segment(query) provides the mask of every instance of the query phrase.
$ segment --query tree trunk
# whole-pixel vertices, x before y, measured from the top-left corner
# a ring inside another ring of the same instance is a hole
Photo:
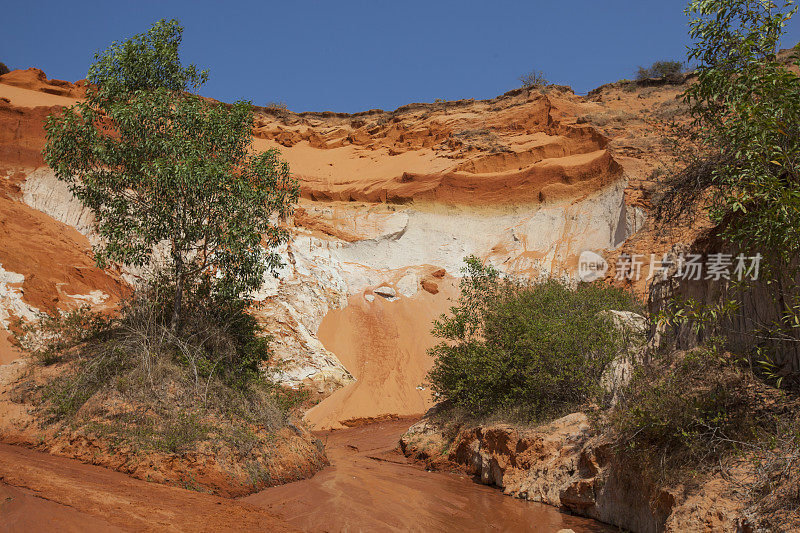
[[[180,321],[182,301],[183,266],[180,256],[175,258],[175,268],[176,272],[175,289],[171,322],[170,326],[173,332],[178,332],[180,328]]]

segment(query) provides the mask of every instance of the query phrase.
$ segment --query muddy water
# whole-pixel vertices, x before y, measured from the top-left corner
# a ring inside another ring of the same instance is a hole
[[[410,463],[396,449],[400,435],[412,424],[413,420],[399,420],[373,424],[357,428],[320,433],[332,465],[310,479],[271,488],[243,499],[248,503],[264,507],[298,529],[315,532],[330,531],[518,531],[555,532],[566,527],[578,532],[611,531],[604,526],[589,520],[562,514],[552,507],[505,496],[495,489],[475,483],[468,477],[444,473],[430,472]]]

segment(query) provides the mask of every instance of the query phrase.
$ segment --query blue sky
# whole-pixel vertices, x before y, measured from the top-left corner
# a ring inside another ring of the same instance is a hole
[[[390,110],[410,102],[427,102],[435,99],[490,98],[518,86],[518,76],[532,69],[543,70],[551,82],[567,84],[581,94],[606,82],[633,77],[636,67],[661,59],[684,58],[688,41],[684,2],[672,0],[472,1],[301,0],[229,2],[169,0],[40,2],[33,0],[9,2],[3,7],[0,37],[0,59],[11,68],[40,67],[52,78],[75,80],[84,77],[95,51],[144,30],[158,18],[178,18],[185,27],[182,58],[210,70],[210,80],[201,93],[226,101],[246,99],[260,106],[270,101],[284,101],[293,111],[320,110],[352,112],[375,108]],[[784,42],[790,46],[800,41],[800,17],[791,23]]]

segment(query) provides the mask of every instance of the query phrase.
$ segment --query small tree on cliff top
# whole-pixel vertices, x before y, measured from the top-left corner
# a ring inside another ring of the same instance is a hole
[[[265,270],[274,271],[281,264],[278,254],[264,250],[287,240],[287,232],[275,223],[274,215],[288,215],[298,195],[298,187],[276,150],[253,154],[251,131],[253,116],[250,102],[239,101],[229,106],[208,101],[189,91],[203,85],[208,75],[194,66],[182,67],[178,53],[183,28],[175,21],[161,20],[148,31],[97,54],[88,75],[87,99],[48,119],[45,159],[59,178],[69,183],[73,194],[94,212],[97,233],[104,239],[94,252],[99,265],[115,262],[137,267],[151,263],[156,245],[167,246],[167,268],[175,285],[171,326],[180,326],[182,295],[204,281],[217,295],[236,298],[260,286]]]

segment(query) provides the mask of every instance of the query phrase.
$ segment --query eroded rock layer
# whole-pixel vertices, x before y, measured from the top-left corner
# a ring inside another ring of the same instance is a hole
[[[268,278],[256,296],[256,313],[273,333],[277,364],[272,375],[286,386],[311,388],[320,397],[332,396],[310,411],[306,419],[316,428],[340,427],[367,420],[423,413],[432,403],[424,378],[431,361],[425,350],[435,341],[430,335],[431,320],[452,305],[464,256],[474,255],[511,274],[533,277],[549,274],[574,276],[579,254],[588,249],[605,255],[612,263],[617,250],[668,247],[669,243],[641,229],[647,226],[647,199],[652,172],[665,153],[658,119],[681,112],[677,87],[638,88],[611,84],[584,98],[557,86],[544,91],[516,90],[494,99],[407,105],[392,112],[374,110],[356,114],[304,113],[258,108],[253,132],[255,149],[278,148],[301,184],[302,198],[293,220],[293,239],[281,250],[286,263],[278,279]],[[43,164],[44,118],[82,97],[83,85],[47,79],[41,71],[30,69],[0,76],[0,225],[4,226],[0,251],[0,364],[20,356],[10,346],[8,329],[15,318],[31,319],[37,311],[85,304],[111,306],[126,292],[133,274],[101,271],[93,264],[89,247],[94,241],[91,217]]]

